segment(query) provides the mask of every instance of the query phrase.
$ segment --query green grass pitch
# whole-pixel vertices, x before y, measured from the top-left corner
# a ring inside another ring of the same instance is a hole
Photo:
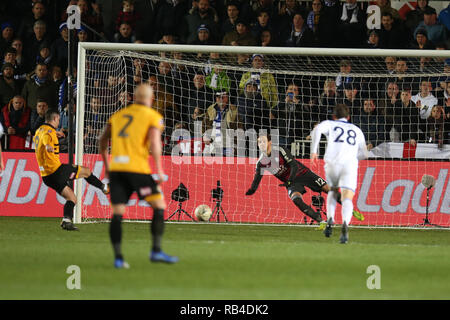
[[[350,228],[350,242],[346,245],[339,244],[339,228],[335,228],[333,235],[329,240],[313,227],[232,225],[200,223],[195,224],[167,223],[162,247],[167,253],[179,256],[180,262],[174,265],[150,263],[148,259],[150,240],[148,223],[123,223],[123,254],[132,267],[126,271],[113,269],[113,257],[106,223],[79,225],[81,232],[69,232],[59,229],[59,219],[0,217],[0,299],[137,299],[180,300],[250,299],[255,300],[276,299],[288,300],[307,299],[450,299],[450,233],[446,230],[407,230]],[[71,274],[65,273],[70,265],[79,265],[81,289],[68,290],[66,283]],[[368,289],[367,282],[372,273],[367,273],[367,268],[373,264],[380,268],[380,289]]]

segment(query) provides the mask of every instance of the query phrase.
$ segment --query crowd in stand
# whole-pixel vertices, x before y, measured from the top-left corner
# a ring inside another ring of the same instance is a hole
[[[381,12],[381,23],[378,29],[367,29],[367,2],[328,0],[297,1],[293,0],[154,0],[150,1],[128,0],[119,1],[105,0],[89,1],[15,0],[0,3],[0,55],[3,59],[0,78],[0,120],[7,134],[2,142],[8,150],[33,149],[31,138],[38,127],[44,123],[44,114],[48,108],[57,108],[62,116],[58,134],[61,141],[61,153],[67,149],[68,111],[68,49],[67,6],[79,5],[83,24],[75,33],[74,41],[104,41],[124,43],[142,43],[251,46],[416,49],[431,49],[448,50],[450,42],[450,6],[438,13],[424,0],[417,1],[415,8],[402,17],[391,5],[389,0],[375,0]],[[332,107],[337,103],[344,103],[352,109],[352,121],[361,127],[371,148],[388,141],[416,143],[423,142],[450,144],[450,60],[438,61],[443,77],[426,77],[429,60],[424,58],[416,63],[400,58],[386,57],[384,73],[394,75],[387,78],[352,78],[352,61],[342,59],[336,63],[337,77],[289,79],[267,72],[229,72],[218,67],[207,68],[223,58],[218,53],[203,56],[205,68],[193,68],[181,64],[134,59],[130,62],[131,76],[125,79],[109,74],[104,86],[98,84],[93,73],[91,87],[103,90],[86,95],[86,138],[92,147],[85,152],[97,152],[95,139],[102,127],[89,125],[106,121],[101,110],[109,97],[121,108],[132,100],[131,92],[118,92],[114,88],[122,81],[130,82],[130,88],[141,82],[148,82],[156,91],[155,108],[166,117],[166,140],[175,128],[185,128],[193,133],[196,120],[202,120],[202,129],[216,129],[203,138],[207,146],[214,144],[214,132],[239,128],[247,129],[276,128],[280,130],[280,143],[288,145],[296,139],[308,139],[314,124],[331,116]],[[265,55],[236,55],[236,65],[262,70],[267,62]],[[408,70],[423,73],[423,77],[408,77]],[[182,53],[172,53],[169,58],[182,61]]]

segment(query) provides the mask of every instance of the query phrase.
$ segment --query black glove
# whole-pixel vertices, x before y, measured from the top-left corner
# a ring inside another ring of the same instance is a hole
[[[257,190],[249,189],[246,193],[246,195],[253,195],[256,191]]]

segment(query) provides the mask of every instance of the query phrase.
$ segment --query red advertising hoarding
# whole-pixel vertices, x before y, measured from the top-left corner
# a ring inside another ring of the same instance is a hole
[[[259,223],[304,223],[304,217],[289,199],[285,188],[279,186],[280,182],[272,176],[264,176],[257,192],[252,196],[244,196],[252,181],[256,159],[242,158],[171,157],[166,155],[163,162],[165,173],[169,175],[169,181],[163,184],[163,190],[169,205],[166,214],[166,218],[177,209],[178,203],[171,199],[171,193],[181,182],[189,189],[190,199],[183,203],[183,207],[191,216],[199,204],[208,204],[213,210],[216,204],[211,196],[211,190],[215,188],[219,180],[224,191],[222,206],[228,221]],[[429,217],[432,222],[444,226],[450,226],[450,205],[449,162],[368,160],[360,162],[357,192],[354,201],[354,207],[364,213],[366,219],[362,222],[353,219],[352,224],[397,226],[421,224],[425,218],[427,189],[421,184],[422,175],[427,174],[435,176],[436,184],[429,192]],[[0,179],[0,216],[61,217],[64,200],[53,191],[45,186],[40,177],[34,153],[17,153],[3,152],[6,170]],[[83,186],[83,217],[104,218],[110,215],[108,198],[92,185]],[[132,219],[151,219],[152,209],[132,198],[126,217]],[[85,161],[97,176],[103,177],[103,163],[99,155],[85,155]],[[319,175],[324,177],[323,163],[317,169]],[[305,194],[305,202],[310,203],[312,192]],[[337,206],[336,221],[340,222],[340,206]],[[184,213],[179,220],[190,220]],[[305,165],[310,166],[309,160],[301,160]],[[66,155],[61,155],[62,161],[66,161]],[[224,216],[220,213],[220,219],[224,222]],[[172,219],[178,219],[177,214]]]

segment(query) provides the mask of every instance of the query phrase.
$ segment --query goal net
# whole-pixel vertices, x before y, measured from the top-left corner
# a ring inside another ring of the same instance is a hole
[[[155,91],[154,107],[165,118],[163,167],[169,178],[162,186],[168,205],[166,220],[195,221],[194,209],[204,203],[214,211],[211,220],[216,222],[302,224],[313,222],[292,203],[282,182],[271,175],[265,174],[254,196],[245,196],[252,183],[258,158],[257,136],[262,130],[271,134],[273,144],[285,147],[302,163],[325,179],[323,162],[312,168],[309,158],[310,134],[316,124],[332,117],[333,107],[339,103],[347,104],[351,113],[351,121],[361,128],[368,144],[370,158],[360,162],[354,206],[366,216],[364,221],[352,220],[353,225],[384,226],[420,226],[429,221],[442,226],[450,226],[450,185],[448,181],[450,150],[450,52],[444,51],[241,47],[80,43],[78,62],[78,90],[76,120],[76,162],[92,168],[94,174],[103,178],[103,164],[98,151],[98,137],[110,116],[133,101],[133,90],[139,83],[149,83]],[[82,181],[75,186],[78,199],[76,214],[78,222],[106,220],[111,216],[109,199],[98,190]],[[129,202],[125,219],[150,220],[154,210],[134,196]],[[319,195],[326,199],[326,193],[318,193],[306,188],[302,199],[316,210],[326,211],[325,201],[321,206]],[[189,197],[180,203],[177,196],[181,184],[187,188]],[[434,184],[429,188],[421,182],[424,175],[432,175]],[[322,140],[320,150],[322,159],[326,141]],[[335,218],[340,222],[340,204]]]

